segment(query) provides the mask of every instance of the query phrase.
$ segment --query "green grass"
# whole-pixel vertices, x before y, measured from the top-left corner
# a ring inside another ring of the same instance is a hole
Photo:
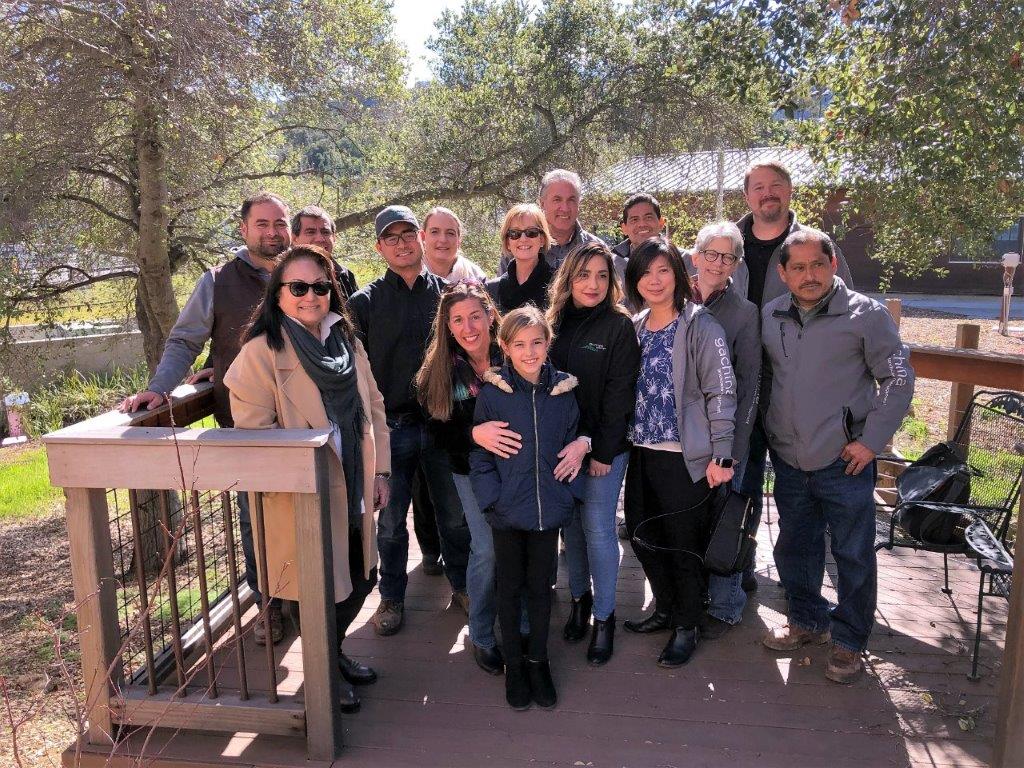
[[[0,521],[10,521],[44,514],[52,510],[62,497],[61,490],[50,486],[45,448],[39,447],[3,449],[0,453]]]

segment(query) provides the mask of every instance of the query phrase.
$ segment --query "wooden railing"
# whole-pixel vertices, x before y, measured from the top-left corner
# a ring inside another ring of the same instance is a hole
[[[83,737],[92,745],[113,745],[124,725],[305,735],[309,759],[332,760],[340,751],[342,729],[336,698],[339,682],[327,476],[328,432],[311,430],[247,430],[172,427],[196,422],[213,412],[210,385],[176,389],[173,412],[168,406],[133,416],[112,412],[44,436],[52,484],[65,490],[72,573],[77,608],[88,727]],[[248,492],[257,547],[265,552],[261,501],[263,492],[296,493],[296,528],[299,601],[301,605],[303,684],[298,693],[279,693],[273,644],[267,643],[266,654],[243,654],[242,638],[255,619],[251,593],[242,581],[242,562],[232,495]],[[158,571],[147,570],[142,558],[143,536],[154,533],[141,522],[146,516],[156,521],[161,545]],[[198,589],[200,606],[192,620],[180,614]],[[220,667],[233,656],[232,684],[224,685]],[[258,691],[246,681],[255,675],[270,682]],[[220,579],[222,587],[211,587],[209,579]],[[163,645],[153,634],[170,637]]]

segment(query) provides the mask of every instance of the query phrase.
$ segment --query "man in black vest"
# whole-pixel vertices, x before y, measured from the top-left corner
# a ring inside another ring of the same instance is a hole
[[[222,385],[223,377],[240,350],[242,330],[262,298],[277,256],[291,245],[288,205],[279,197],[269,192],[260,192],[243,201],[240,211],[240,231],[246,246],[236,251],[233,259],[204,273],[180,314],[165,344],[161,360],[146,389],[125,399],[119,407],[125,413],[155,407],[185,378],[207,341],[211,340],[210,367],[188,378],[188,384],[211,378],[214,385],[216,420],[221,427],[232,427],[227,389]],[[260,602],[251,524],[246,494],[238,494],[240,531],[245,563],[245,580]],[[283,636],[283,624],[279,600],[272,600],[266,615],[272,642],[277,643]],[[258,644],[265,644],[266,628],[263,621],[257,623],[254,635]]]

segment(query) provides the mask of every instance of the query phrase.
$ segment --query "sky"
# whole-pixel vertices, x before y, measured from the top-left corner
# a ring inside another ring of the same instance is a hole
[[[396,21],[396,36],[406,47],[411,68],[408,83],[412,84],[418,81],[430,79],[429,67],[425,57],[428,53],[425,44],[427,39],[435,33],[434,23],[444,10],[450,8],[457,11],[462,5],[462,0],[394,0],[392,14]]]

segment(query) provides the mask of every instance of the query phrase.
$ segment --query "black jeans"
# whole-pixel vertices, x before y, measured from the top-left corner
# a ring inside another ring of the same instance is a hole
[[[658,609],[670,614],[673,626],[689,630],[696,627],[702,612],[703,566],[702,557],[706,547],[709,489],[706,478],[694,483],[691,479],[682,455],[674,452],[635,447],[631,451],[625,484],[624,508],[627,531],[637,557],[652,588]],[[639,526],[640,543],[632,539]],[[669,550],[647,548],[644,543]],[[674,511],[656,521],[650,519]]]
[[[363,606],[366,599],[377,583],[377,567],[371,569],[369,577],[364,577],[364,561],[362,545],[362,531],[360,525],[349,525],[349,567],[353,590],[349,596],[343,601],[336,603],[336,620],[339,648],[343,642],[347,631]]]
[[[551,585],[557,560],[558,529],[538,531],[505,530],[493,529],[493,537],[498,615],[502,638],[502,650],[507,663],[515,664],[522,660],[523,654],[520,626],[522,611],[522,597],[525,592],[530,631],[527,654],[531,660],[547,660],[547,648],[551,611]]]

